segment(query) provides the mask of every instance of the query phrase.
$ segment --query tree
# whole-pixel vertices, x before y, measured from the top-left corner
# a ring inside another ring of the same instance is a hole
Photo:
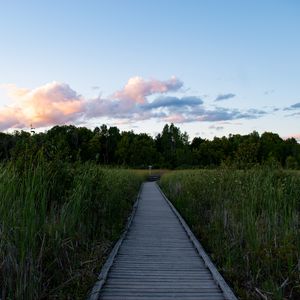
[[[132,152],[132,148],[131,146],[133,142],[134,137],[134,133],[132,131],[126,132],[126,131],[121,133],[121,137],[119,142],[117,146],[116,155],[118,160],[118,164],[127,165],[129,165],[131,160]]]
[[[133,142],[131,146],[132,147],[131,154],[132,152],[131,158],[130,165],[137,167],[144,168],[148,167],[150,165],[154,165],[156,161],[157,157],[156,153],[155,144],[153,138],[147,134],[143,133],[140,134],[135,136]]]
[[[278,161],[283,166],[285,162],[284,151],[284,141],[280,138],[278,134],[275,134],[270,132],[266,132],[261,135],[260,141],[260,145],[259,154],[261,163],[265,162],[270,161],[270,159]]]
[[[188,141],[188,137],[187,133],[181,133],[180,129],[172,123],[170,126],[167,123],[164,127],[162,133],[156,136],[156,141],[155,141],[158,150],[162,155],[164,159],[164,163],[166,167],[174,168],[174,167],[178,166],[178,157],[177,153],[184,149],[189,147]]]

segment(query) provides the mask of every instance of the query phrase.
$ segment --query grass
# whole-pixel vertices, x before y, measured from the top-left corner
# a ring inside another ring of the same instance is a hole
[[[105,169],[92,164],[79,164],[71,165],[58,161],[49,163],[41,159],[37,161],[28,163],[22,162],[15,164],[10,163],[0,166],[0,296],[1,300],[12,299],[84,299],[96,280],[96,275],[99,271],[107,253],[115,240],[119,237],[136,197],[142,178],[130,170]]]
[[[199,170],[195,171],[178,171],[166,174],[161,179],[160,183],[164,191],[185,218],[210,254],[221,272],[231,284],[238,296],[242,299],[300,299],[300,293],[300,201],[300,174],[296,172],[290,172],[270,170],[251,170],[247,171],[223,170]]]
[[[134,169],[134,172],[141,176],[143,176],[145,180],[147,179],[149,175],[156,175],[161,176],[166,173],[171,172],[169,169],[150,169],[152,170],[146,169]]]

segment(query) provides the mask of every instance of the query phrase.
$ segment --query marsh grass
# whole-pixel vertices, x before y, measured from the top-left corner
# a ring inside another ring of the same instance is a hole
[[[133,169],[133,171],[144,178],[144,180],[147,180],[148,176],[151,175],[156,175],[161,176],[167,173],[172,171],[168,169],[150,169],[152,170],[146,169]]]
[[[42,157],[28,162],[10,163],[0,166],[0,296],[1,300],[10,299],[81,299],[85,298],[94,281],[108,250],[120,234],[130,212],[141,182],[141,177],[129,170],[105,169],[93,164],[67,164],[60,161],[46,162]]]
[[[169,198],[180,211],[211,255],[220,270],[233,286],[237,294],[243,299],[300,299],[300,233],[299,229],[300,203],[300,174],[296,172],[289,172],[266,169],[245,171],[229,170],[214,170],[180,171],[167,174],[162,177],[160,183]]]

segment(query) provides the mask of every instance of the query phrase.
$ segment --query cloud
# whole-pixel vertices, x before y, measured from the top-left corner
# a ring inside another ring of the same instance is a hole
[[[219,107],[212,109],[208,109],[200,108],[190,113],[194,115],[194,120],[199,121],[215,122],[218,121],[227,121],[241,119],[256,119],[267,113],[263,111],[254,109],[250,109],[245,111],[243,111],[236,109],[231,109]]]
[[[187,106],[192,107],[197,106],[203,104],[203,100],[198,97],[191,96],[189,97],[184,97],[180,98],[176,97],[162,97],[156,98],[153,102],[145,104],[144,107],[146,109],[154,109],[164,107],[182,107]]]
[[[251,115],[255,115],[259,116],[260,115],[264,115],[268,113],[266,111],[252,108],[250,110],[249,108],[246,112]]]
[[[174,76],[169,80],[165,81],[160,81],[155,79],[149,80],[145,80],[140,77],[134,77],[130,78],[125,86],[122,90],[118,91],[112,95],[112,99],[124,100],[129,101],[127,100],[133,101],[139,103],[146,103],[146,97],[155,94],[160,93],[160,94],[179,90],[184,84]]]
[[[290,105],[290,106],[283,109],[284,110],[286,111],[291,110],[295,110],[300,109],[300,102],[296,103],[292,105]]]
[[[286,117],[289,117],[300,116],[300,112],[297,112],[293,113],[290,114],[284,116]]]
[[[76,121],[84,111],[83,98],[79,95],[66,84],[62,83],[52,82],[32,90],[20,88],[18,88],[14,85],[2,85],[1,87],[7,90],[8,95],[12,101],[12,105],[0,109],[0,116],[1,130],[9,128],[21,128],[28,127],[32,124],[37,127],[49,126],[55,124],[61,124],[72,121]]]
[[[215,101],[221,101],[230,99],[235,97],[236,95],[232,93],[227,93],[229,94],[220,94],[216,97]]]
[[[204,122],[229,121],[243,119],[255,119],[261,117],[268,112],[252,108],[247,110],[232,109],[221,107],[207,108],[200,97],[192,96],[188,96],[178,97],[166,95],[166,93],[177,91],[183,86],[183,82],[173,76],[170,80],[161,81],[154,79],[150,80],[146,80],[139,77],[135,77],[130,79],[123,89],[115,93],[108,97],[97,96],[96,98],[88,99],[80,95],[67,84],[55,82],[49,83],[34,89],[29,89],[19,88],[14,85],[2,85],[0,88],[5,88],[11,101],[10,105],[0,109],[0,130],[4,130],[10,128],[29,128],[31,124],[36,128],[70,123],[79,124],[87,124],[93,119],[104,117],[123,124],[152,119],[159,121],[179,123],[196,122]],[[158,95],[153,100],[152,95]]]
[[[0,131],[10,128],[21,127],[25,127],[19,120],[18,116],[20,112],[16,109],[14,109],[9,107],[5,107],[1,109],[0,110]]]
[[[266,90],[264,93],[264,95],[269,95],[274,93],[276,91],[273,89],[269,90]]]
[[[174,114],[170,115],[162,119],[166,122],[173,123],[183,123],[190,122],[190,120],[186,118],[186,117],[181,114]]]
[[[213,125],[209,126],[209,129],[213,129],[217,131],[220,131],[224,129],[224,127],[222,126],[218,126]]]
[[[300,115],[300,102],[299,102],[297,103],[296,103],[287,107],[284,108],[283,111],[295,111],[295,112],[285,115],[285,117],[289,117],[298,116]]]
[[[223,121],[218,124],[226,125],[230,125],[239,126],[244,124],[241,122],[235,122],[227,121]]]
[[[291,109],[300,109],[300,102],[296,103],[290,106]]]

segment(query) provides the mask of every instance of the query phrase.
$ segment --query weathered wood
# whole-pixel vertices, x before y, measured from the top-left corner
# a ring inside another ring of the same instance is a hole
[[[167,198],[164,194],[160,189],[159,187],[158,187],[167,202],[168,203],[175,214],[184,228],[189,237],[196,249],[199,254],[204,261],[205,264],[210,271],[213,277],[216,282],[220,287],[226,298],[227,299],[233,299],[231,300],[237,299],[231,289],[227,284],[212,262],[209,257],[200,243],[196,238],[191,230],[179,213],[173,205]]]
[[[137,199],[133,207],[132,213],[129,217],[124,231],[120,238],[114,246],[101,270],[100,274],[98,275],[98,279],[93,288],[89,296],[89,300],[98,300],[100,292],[106,280],[109,271],[113,264],[115,258],[124,239],[130,227],[134,217],[137,209],[140,196],[143,186],[144,185],[142,185],[138,194]]]
[[[109,257],[109,263],[105,265],[104,270],[99,277],[98,287],[94,289],[91,299],[113,300],[124,299],[136,300],[173,299],[189,300],[208,299],[228,299],[235,300],[236,298],[222,277],[215,268],[199,243],[192,234],[190,230],[176,210],[163,194],[154,182],[148,182],[143,185],[138,205],[130,225],[118,243],[117,249],[113,250],[113,257]]]

